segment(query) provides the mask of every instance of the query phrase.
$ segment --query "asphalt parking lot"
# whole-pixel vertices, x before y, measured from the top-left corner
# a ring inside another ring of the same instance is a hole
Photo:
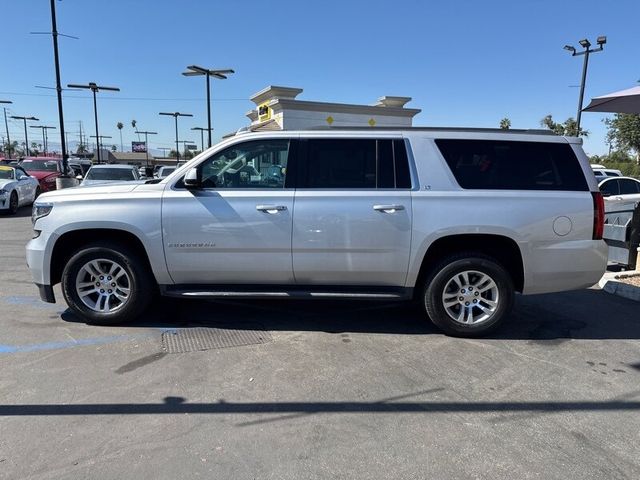
[[[511,322],[491,338],[470,340],[447,338],[431,327],[412,306],[395,304],[314,302],[191,302],[163,300],[135,324],[118,327],[88,326],[67,311],[57,286],[57,305],[40,303],[25,263],[24,246],[31,236],[30,209],[24,208],[14,217],[0,215],[0,479],[114,478],[159,479],[193,478],[266,479],[335,478],[640,479],[640,304],[593,289],[559,294],[518,298]],[[188,351],[194,344],[213,332],[219,336],[207,351]]]

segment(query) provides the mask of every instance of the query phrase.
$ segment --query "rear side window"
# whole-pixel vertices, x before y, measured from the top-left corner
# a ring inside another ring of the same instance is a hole
[[[410,188],[410,178],[406,148],[403,140],[378,139],[310,139],[302,141],[302,148],[305,152],[300,169],[300,188],[345,189],[379,189]]]
[[[640,192],[640,183],[633,180],[624,179],[619,180],[620,188],[620,194],[636,194]]]
[[[557,143],[475,140],[437,139],[436,143],[460,186],[465,189],[535,190],[588,191],[588,186],[580,165],[570,145]]]

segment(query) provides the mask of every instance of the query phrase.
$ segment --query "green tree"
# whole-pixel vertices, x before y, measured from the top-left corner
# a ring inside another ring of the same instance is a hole
[[[32,142],[30,145],[29,150],[31,155],[34,156],[38,156],[40,152],[37,142]]]
[[[589,131],[580,128],[580,131],[578,132],[576,120],[572,117],[570,117],[563,123],[558,123],[554,121],[552,115],[550,114],[543,118],[540,122],[541,126],[546,127],[551,130],[558,135],[567,136],[578,136],[589,137]]]
[[[111,146],[111,150],[114,152],[118,151],[117,150],[117,146],[115,144]]]
[[[508,117],[504,117],[506,118],[501,119],[499,125],[500,129],[508,130],[511,126],[511,121]]]
[[[177,156],[176,150],[172,150],[174,149],[170,150],[169,154],[168,155],[169,158],[176,158]]]
[[[608,130],[607,135],[607,139],[609,143],[615,145],[619,150],[626,151],[632,151],[636,156],[636,163],[640,164],[640,115],[636,114],[616,113],[613,118],[604,120]]]
[[[124,126],[122,122],[117,122],[117,129],[119,130],[121,147],[121,152],[123,151],[123,147],[122,132],[123,126]]]

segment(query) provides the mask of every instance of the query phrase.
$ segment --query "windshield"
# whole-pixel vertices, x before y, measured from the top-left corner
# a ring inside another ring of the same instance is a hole
[[[5,167],[0,167],[0,179],[14,179],[13,173],[13,169]]]
[[[89,180],[104,180],[127,181],[135,180],[132,169],[110,168],[91,168],[84,179]]]
[[[22,166],[27,170],[38,171],[45,171],[56,172],[58,171],[57,162],[55,161],[33,160],[26,160],[22,162]]]

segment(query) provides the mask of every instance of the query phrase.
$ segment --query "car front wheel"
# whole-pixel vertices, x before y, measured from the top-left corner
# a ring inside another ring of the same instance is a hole
[[[438,266],[432,270],[425,283],[423,300],[427,314],[433,323],[449,335],[465,337],[476,337],[494,330],[505,318],[511,310],[514,298],[514,287],[512,278],[503,266],[493,258],[477,253],[455,255],[446,259]]]
[[[117,244],[95,244],[81,250],[69,259],[63,271],[62,280],[62,290],[67,303],[74,313],[85,319],[90,323],[105,324],[117,324],[133,320],[143,312],[149,304],[154,292],[154,280],[146,265],[125,247]]]

